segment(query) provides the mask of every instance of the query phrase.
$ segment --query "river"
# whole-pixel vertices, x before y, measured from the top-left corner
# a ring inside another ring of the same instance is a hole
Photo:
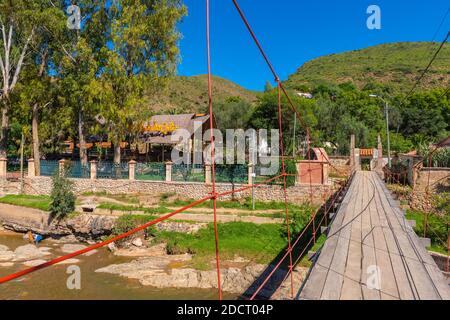
[[[66,300],[89,299],[97,299],[104,300],[113,299],[117,300],[128,299],[134,300],[155,299],[165,300],[188,299],[204,300],[217,299],[217,290],[191,289],[159,289],[141,285],[138,281],[106,273],[94,273],[98,269],[113,264],[128,262],[133,258],[119,257],[114,255],[105,248],[100,248],[96,254],[85,257],[76,257],[81,261],[75,265],[79,265],[81,272],[81,290],[68,290],[66,283],[70,275],[66,273],[69,265],[57,265],[49,267],[0,285],[0,299],[28,299],[32,300],[39,299],[48,300],[59,299]],[[0,244],[8,246],[11,251],[28,243],[19,234],[0,233]],[[16,262],[13,267],[0,267],[0,277],[25,269],[24,265]],[[61,254],[58,250],[61,245],[50,240],[46,240],[40,245],[52,248],[54,258]],[[228,299],[236,299],[235,295],[224,295]]]

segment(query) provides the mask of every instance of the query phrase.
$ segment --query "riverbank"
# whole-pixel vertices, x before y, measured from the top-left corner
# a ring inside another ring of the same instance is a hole
[[[95,273],[97,269],[115,264],[129,263],[137,258],[115,255],[106,248],[100,248],[94,255],[76,257],[80,261],[69,264],[62,264],[43,269],[7,283],[1,285],[0,299],[31,299],[60,300],[97,299],[104,300],[115,299],[124,300],[165,299],[169,300],[186,299],[202,300],[217,299],[217,290],[206,289],[160,288],[142,285],[138,280],[130,279],[116,275],[104,273]],[[0,230],[0,244],[5,245],[13,252],[19,247],[28,244],[22,236],[5,230]],[[72,265],[79,266],[81,271],[81,290],[69,290],[66,285],[68,277],[67,268]],[[42,259],[50,259],[62,255],[62,244],[45,239],[41,247],[49,247],[51,255],[47,255]],[[4,276],[27,268],[21,263],[15,262],[13,266],[5,267],[0,267],[0,276]],[[236,299],[237,295],[225,292],[223,296],[229,299]]]
[[[194,290],[200,299],[216,298],[210,292],[217,288],[217,275],[215,270],[199,270],[189,267],[194,255],[188,254],[168,255],[165,243],[154,245],[148,247],[134,240],[135,244],[128,247],[119,249],[112,246],[108,248],[102,248],[43,270],[28,275],[3,285],[0,298],[7,299],[19,299],[23,298],[40,299],[46,299],[52,290],[55,290],[50,298],[54,298],[53,294],[62,294],[63,298],[88,298],[94,290],[98,294],[97,299],[121,298],[121,289],[117,297],[112,297],[111,293],[99,293],[96,283],[101,286],[111,286],[118,290],[114,283],[123,283],[128,290],[136,290],[130,295],[140,298],[140,291],[151,292],[153,298],[165,298],[167,294],[172,298],[173,290]],[[46,240],[37,247],[31,244],[27,244],[27,240],[22,236],[9,231],[0,230],[0,276],[1,276],[43,263],[58,256],[84,248],[86,244],[76,243],[63,243],[57,240]],[[221,272],[222,280],[222,287],[226,297],[231,299],[236,298],[252,286],[258,283],[256,279],[267,267],[262,264],[258,264],[238,256],[231,260],[223,259]],[[83,285],[81,292],[75,294],[70,290],[64,287],[68,276],[63,272],[69,265],[77,265],[82,269],[83,284],[85,283],[84,276],[90,281],[85,289]],[[270,295],[279,297],[286,296],[288,288],[281,287],[279,291],[274,288],[269,288],[265,291]],[[33,289],[37,283],[46,283],[46,290],[41,298]],[[296,271],[296,276],[303,279],[307,271],[306,267]],[[285,276],[282,272],[273,276],[273,283]],[[192,296],[192,291],[190,295],[180,295],[179,299]],[[48,282],[55,288],[47,288]],[[162,296],[155,297],[158,293]],[[55,272],[53,277],[51,270]]]
[[[136,281],[142,286],[161,290],[174,289],[198,289],[213,290],[217,288],[217,275],[215,269],[215,250],[212,224],[187,221],[165,221],[122,242],[109,246],[107,254],[124,260],[92,268],[93,273],[100,275]],[[126,215],[113,217],[104,215],[82,214],[71,215],[62,221],[51,221],[47,213],[40,210],[14,206],[0,203],[0,215],[4,228],[21,233],[22,246],[14,248],[3,247],[0,255],[3,259],[0,272],[7,269],[20,270],[28,266],[38,265],[58,256],[76,251],[83,248],[88,244],[100,241],[106,237],[125,232],[155,218],[151,215]],[[279,253],[285,249],[285,237],[282,226],[278,224],[260,224],[237,222],[219,223],[219,236],[221,240],[221,274],[223,291],[235,298],[257,284],[257,280],[261,273],[270,269],[270,264]],[[29,230],[44,235],[46,239],[38,248],[33,248],[22,235]],[[267,291],[267,298],[274,296],[286,270],[281,270],[280,274],[273,277],[273,287]],[[83,257],[67,261],[71,264],[83,263]],[[18,259],[19,252],[24,252],[30,256]],[[298,274],[303,278],[307,269],[299,269]],[[284,295],[283,291],[277,295]]]

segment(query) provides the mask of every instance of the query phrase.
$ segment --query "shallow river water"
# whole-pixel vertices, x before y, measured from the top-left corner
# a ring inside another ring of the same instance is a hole
[[[68,265],[57,265],[40,270],[4,284],[0,284],[0,299],[119,299],[213,299],[217,299],[217,290],[191,289],[161,289],[143,286],[136,280],[128,279],[116,275],[94,272],[98,269],[113,264],[128,262],[132,258],[117,257],[104,248],[100,248],[96,254],[86,257],[76,257],[81,261],[77,264],[81,269],[81,290],[69,290],[66,283],[69,276],[67,272]],[[19,234],[0,234],[0,244],[8,246],[10,250],[14,250],[19,246],[29,244]],[[0,267],[0,277],[28,268],[19,262],[12,267]],[[52,248],[52,259],[63,254],[59,249],[61,245],[51,241],[45,241],[40,245]],[[226,294],[224,297],[228,299],[237,298]]]

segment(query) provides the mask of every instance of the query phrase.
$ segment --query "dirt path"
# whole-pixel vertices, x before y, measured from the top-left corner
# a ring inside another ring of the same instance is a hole
[[[222,223],[239,221],[244,222],[249,222],[257,224],[267,224],[282,223],[284,219],[278,218],[267,217],[263,217],[252,215],[246,215],[222,214],[218,213],[217,217],[217,221]],[[176,215],[170,218],[169,220],[187,221],[196,222],[207,222],[205,223],[213,222],[213,215],[211,211],[207,213],[197,213],[183,212]],[[112,216],[133,215],[137,215],[146,214],[141,211],[136,210],[134,211],[126,211],[103,209],[98,209],[98,208],[94,210],[93,214],[99,215]],[[164,216],[164,214],[159,214],[158,216]]]
[[[217,212],[221,214],[246,215],[253,215],[257,216],[259,214],[273,214],[282,213],[284,209],[272,209],[256,210],[233,208],[217,208]],[[126,206],[137,206],[136,203],[127,202],[119,200],[105,196],[82,196],[78,198],[82,204],[94,203],[99,204],[103,203],[107,203]],[[189,212],[197,213],[201,213],[208,214],[211,210],[210,208],[200,207],[189,208]],[[153,205],[145,204],[141,203],[143,208],[153,209],[162,206],[166,206],[163,204],[157,204]],[[179,209],[182,207],[176,206],[171,206],[170,203],[167,207],[169,210],[174,211]]]

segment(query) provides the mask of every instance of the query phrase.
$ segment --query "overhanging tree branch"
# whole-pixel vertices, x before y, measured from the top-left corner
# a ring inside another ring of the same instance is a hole
[[[11,91],[15,86],[17,82],[23,63],[24,58],[27,52],[27,50],[29,43],[33,37],[34,35],[34,26],[31,31],[30,35],[27,39],[27,40],[23,48],[19,59],[17,65],[15,72],[10,88]]]

